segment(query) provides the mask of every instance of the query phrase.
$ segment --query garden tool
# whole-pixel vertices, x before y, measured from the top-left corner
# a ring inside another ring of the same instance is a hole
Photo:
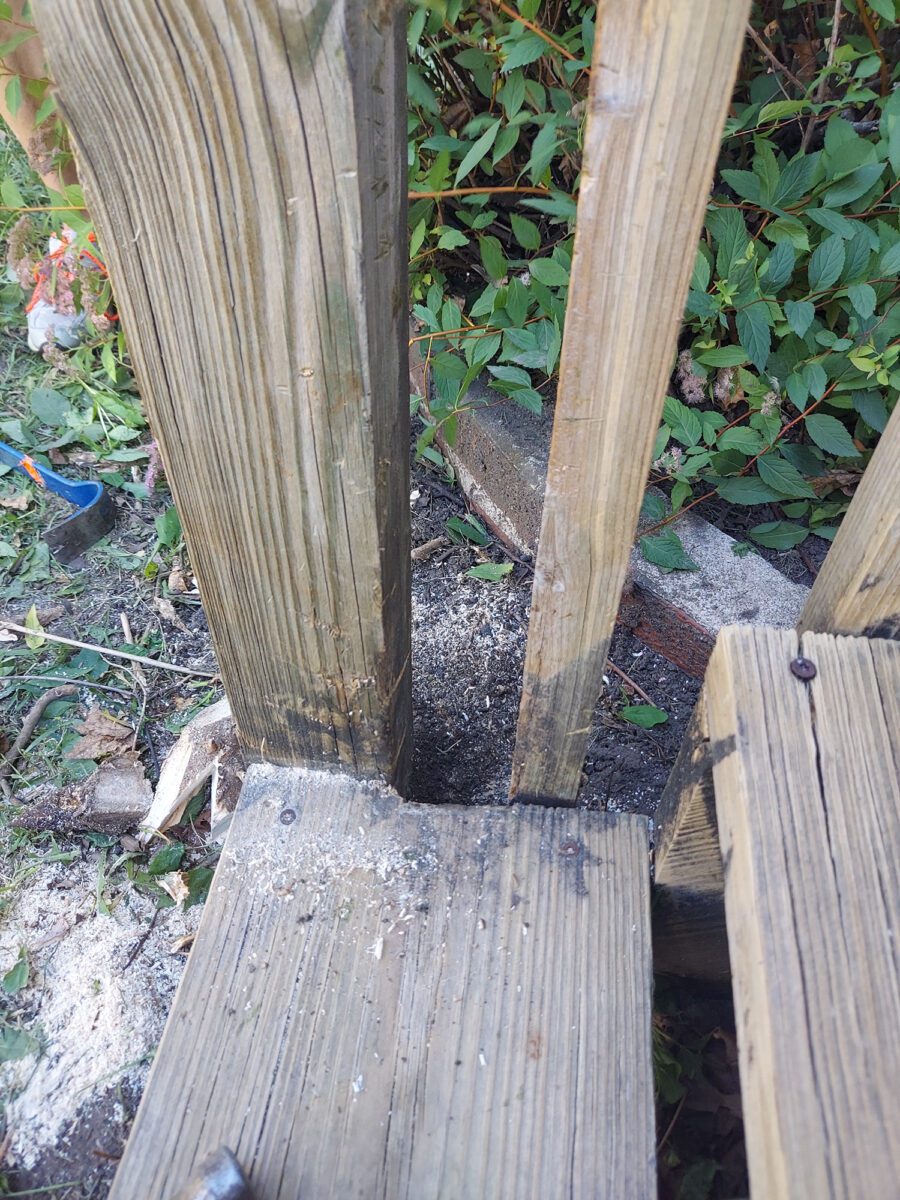
[[[111,498],[100,483],[93,481],[74,482],[43,466],[7,444],[0,442],[0,463],[14,468],[29,477],[40,486],[45,487],[78,507],[76,512],[44,534],[44,539],[58,559],[65,564],[71,564],[91,546],[112,529],[115,522],[115,506]]]
[[[243,1171],[234,1155],[224,1146],[209,1155],[201,1162],[198,1173],[192,1180],[178,1195],[177,1200],[253,1200],[250,1188]]]

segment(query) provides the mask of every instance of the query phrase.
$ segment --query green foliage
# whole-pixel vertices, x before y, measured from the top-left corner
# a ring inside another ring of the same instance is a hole
[[[787,73],[775,74],[761,57],[741,84],[725,131],[720,164],[691,281],[674,389],[681,401],[667,400],[654,463],[656,483],[671,482],[673,509],[715,493],[734,505],[762,506],[802,521],[767,520],[748,531],[764,548],[785,549],[800,543],[810,530],[830,538],[900,391],[900,229],[894,196],[900,173],[900,94],[882,87],[880,59],[865,28],[850,11],[842,22],[832,67],[825,66],[830,22],[820,21],[817,65],[801,92]],[[790,62],[795,14],[787,10],[763,32],[777,58]],[[894,13],[881,13],[880,36],[896,37]],[[724,415],[727,420],[712,428],[702,423]]]
[[[572,230],[595,7],[589,0],[563,0],[551,18],[540,0],[521,0],[519,22],[497,7],[461,0],[422,0],[411,5],[408,121],[410,190],[415,193],[442,193],[410,200],[411,299],[427,345],[427,365],[433,392],[418,448],[421,455],[430,447],[439,426],[452,443],[456,418],[474,378],[488,368],[492,391],[533,412],[540,412],[544,395],[558,368],[572,248]],[[524,21],[540,27],[546,36],[538,36]],[[465,194],[449,194],[460,188],[477,189]]]
[[[641,728],[648,729],[660,724],[665,723],[668,719],[668,714],[654,705],[648,704],[626,706],[617,713],[624,720]]]
[[[898,42],[893,0],[883,0],[874,10],[876,46],[854,3],[846,6],[831,55],[831,12],[807,31],[808,15],[790,3],[767,25],[755,11],[752,19],[776,57],[793,68],[779,72],[756,50],[738,87],[723,138],[719,167],[691,280],[678,363],[654,455],[654,480],[670,487],[673,513],[703,496],[770,510],[749,536],[772,549],[798,543],[806,529],[830,537],[893,406],[900,386],[900,236],[894,190],[900,178],[900,90],[892,91],[882,63],[883,44]],[[411,289],[433,393],[417,448],[427,454],[439,429],[451,443],[471,382],[483,374],[496,395],[538,413],[558,371],[570,270],[583,116],[594,27],[594,5],[568,0],[555,5],[519,0],[520,22],[496,7],[455,0],[416,0],[410,8],[409,188],[422,196],[410,203]],[[674,533],[661,540],[654,529],[641,545],[663,569],[695,569]],[[804,500],[798,527],[782,520],[783,511]],[[803,64],[794,61],[802,38],[816,57]]]

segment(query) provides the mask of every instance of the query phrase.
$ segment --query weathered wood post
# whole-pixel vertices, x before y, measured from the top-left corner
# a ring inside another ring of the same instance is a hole
[[[900,461],[900,410],[899,406],[894,411],[880,439],[804,607],[799,622],[799,630],[892,637],[900,636],[900,488],[897,481],[897,472]]]
[[[178,505],[229,697],[248,752],[274,762],[342,767],[357,775],[382,775],[403,787],[410,736],[408,485],[408,413],[404,380],[406,283],[403,5],[359,0],[262,0],[242,6],[223,0],[170,0],[122,5],[111,0],[41,0],[34,7],[78,153],[79,170],[107,260],[143,396]]]
[[[717,150],[720,131],[732,89],[749,6],[745,0],[600,0],[573,264],[558,396],[548,472],[511,788],[512,795],[574,801],[637,520]]]

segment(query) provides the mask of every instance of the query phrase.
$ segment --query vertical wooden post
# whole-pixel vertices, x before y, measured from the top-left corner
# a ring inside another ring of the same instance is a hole
[[[78,152],[79,168],[110,270],[141,389],[176,498],[236,720],[250,754],[281,763],[319,764],[403,783],[410,731],[408,488],[408,418],[405,383],[405,162],[403,6],[359,0],[168,0],[123,5],[112,0],[39,0],[36,13]]]
[[[651,451],[672,360],[726,107],[730,98],[749,5],[743,0],[600,0],[575,245],[558,397],[534,586],[532,611],[510,794],[574,801],[639,511]]]
[[[900,488],[897,481],[897,471],[900,460],[900,409],[898,405],[889,420],[803,609],[798,626],[801,631],[810,631],[890,637],[900,636]]]

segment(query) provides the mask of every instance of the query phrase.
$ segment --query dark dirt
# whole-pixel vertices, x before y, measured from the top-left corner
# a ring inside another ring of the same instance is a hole
[[[465,578],[463,572],[486,555],[466,546],[450,546],[413,570],[414,703],[416,737],[411,798],[435,802],[500,803],[506,800],[520,692],[532,581],[531,568],[519,562],[503,582],[491,583]],[[606,673],[589,745],[580,800],[586,807],[653,814],[700,686],[623,630],[616,630],[609,657],[669,715],[668,723],[650,730],[639,729],[615,715],[630,700],[628,690],[611,671]],[[448,517],[465,512],[465,501],[424,468],[415,467],[413,484],[412,543],[417,547],[444,533]],[[492,547],[487,556],[498,561],[509,560],[500,547]]]

